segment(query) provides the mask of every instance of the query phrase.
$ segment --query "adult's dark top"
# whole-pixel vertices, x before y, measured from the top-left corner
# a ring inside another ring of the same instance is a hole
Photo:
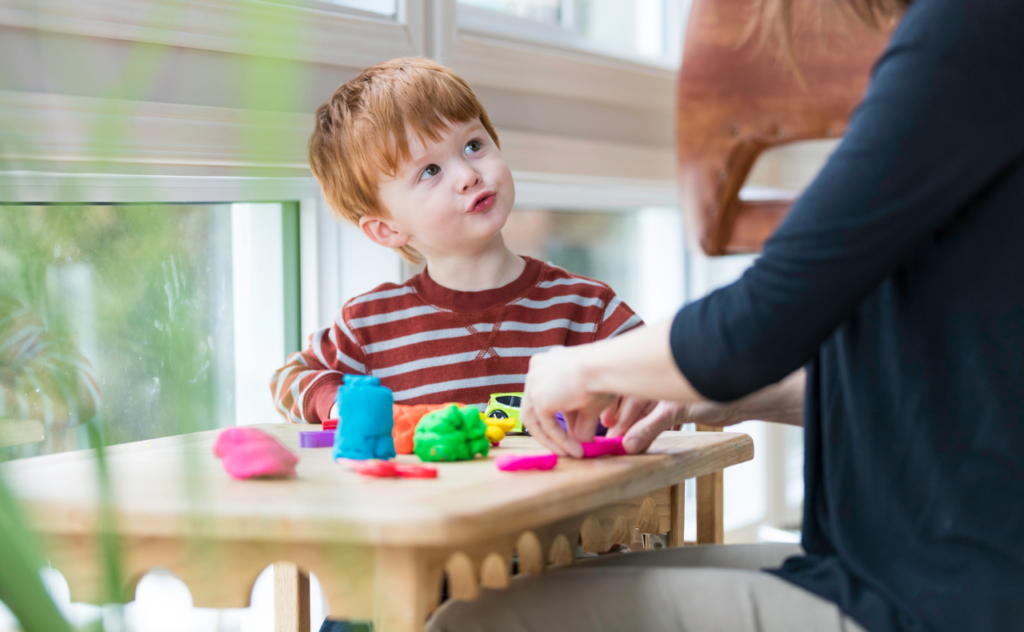
[[[874,70],[865,98],[853,116],[845,139],[742,279],[681,310],[672,324],[671,347],[681,372],[706,397],[723,402],[744,396],[806,365],[804,556],[789,559],[776,574],[830,600],[871,632],[1024,630],[1024,3],[1019,0],[918,0],[912,4]]]

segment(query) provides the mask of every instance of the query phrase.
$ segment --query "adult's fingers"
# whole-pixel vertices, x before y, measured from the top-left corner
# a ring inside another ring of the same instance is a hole
[[[582,448],[578,442],[571,438],[558,422],[553,413],[547,414],[533,406],[529,400],[524,399],[523,405],[520,411],[520,419],[533,437],[545,447],[561,456],[571,456],[577,458],[582,458]]]
[[[626,398],[626,400],[622,405],[615,423],[609,426],[608,436],[613,437],[624,436],[633,425],[639,420],[649,415],[659,405],[659,401],[653,401],[644,399],[630,398]]]
[[[561,455],[566,455],[581,459],[583,455],[582,448],[576,440],[572,438],[558,422],[553,412],[549,415],[541,413],[537,418],[539,425],[549,440],[557,444],[559,448],[558,453]],[[567,426],[571,429],[570,422],[575,420],[573,413],[562,415],[566,417]]]
[[[629,453],[636,454],[647,450],[660,433],[678,423],[681,417],[685,417],[687,409],[685,405],[662,401],[658,403],[652,411],[630,427],[624,436],[623,447]]]
[[[528,401],[524,401],[520,413],[520,419],[523,425],[534,439],[544,447],[554,452],[560,456],[565,456],[566,453],[561,449],[560,445],[548,436],[545,430],[540,423],[533,407],[529,405]]]
[[[610,395],[593,395],[590,399],[581,409],[574,411],[572,415],[566,417],[567,425],[570,436],[579,441],[592,442],[596,433],[598,423],[602,412],[615,402],[618,396]]]
[[[634,398],[627,398],[622,407],[616,427],[621,428],[620,433],[631,427],[640,419],[650,413],[653,408],[649,400],[642,400]]]
[[[600,421],[603,426],[610,429],[616,425],[620,408],[625,398],[623,397],[617,397],[612,404],[605,408],[600,415]]]
[[[662,430],[659,423],[660,419],[657,410],[631,426],[625,434],[623,440],[623,447],[627,453],[634,454],[645,452],[650,446]]]

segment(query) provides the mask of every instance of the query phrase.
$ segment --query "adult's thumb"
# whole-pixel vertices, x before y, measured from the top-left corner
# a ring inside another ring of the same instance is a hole
[[[658,420],[654,415],[650,415],[635,423],[626,433],[623,440],[623,446],[627,453],[636,454],[644,452],[648,449],[660,432]]]

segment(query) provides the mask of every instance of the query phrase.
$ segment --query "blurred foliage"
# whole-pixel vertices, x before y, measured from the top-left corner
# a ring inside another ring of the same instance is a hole
[[[0,449],[0,460],[90,447],[96,448],[100,493],[100,546],[107,593],[111,602],[120,600],[124,580],[104,445],[210,429],[226,421],[233,408],[233,369],[230,207],[224,206],[0,206],[0,420],[37,419],[45,422],[45,442]],[[37,557],[15,511],[4,511],[0,528],[0,599],[10,606],[26,630],[58,630],[53,605],[39,581]],[[0,487],[0,502],[10,498]]]
[[[38,570],[43,565],[32,537],[26,529],[18,507],[0,479],[0,600],[8,605],[26,631],[62,632],[71,630],[70,626],[57,609],[42,583]]]
[[[4,205],[36,195],[19,190],[16,177],[0,187],[0,420],[37,419],[46,425],[44,442],[0,449],[0,461],[83,448],[96,448],[101,501],[101,561],[109,594],[115,600],[123,578],[104,446],[214,428],[234,421],[234,355],[230,207],[226,205]],[[0,172],[16,173],[36,170],[104,174],[166,175],[167,162],[125,159],[139,154],[137,103],[154,100],[154,87],[162,80],[180,81],[174,46],[130,42],[115,58],[103,57],[101,64],[63,54],[40,29],[38,46],[48,93],[94,97],[99,106],[70,135],[65,154],[40,139],[40,130],[0,111]],[[252,2],[234,27],[237,37],[253,46],[249,54],[239,55],[224,80],[230,83],[243,129],[232,141],[235,159],[253,174],[278,168],[306,142],[275,113],[298,111],[307,78],[293,51],[304,41],[289,0],[278,2]],[[68,630],[38,580],[40,560],[14,504],[0,479],[0,600],[10,606],[26,631]],[[155,0],[140,3],[134,19],[142,32],[179,33],[193,4],[183,0]],[[54,189],[49,200],[72,202],[97,199],[88,177]],[[135,199],[166,199],[150,191],[134,190]],[[10,63],[7,76],[17,86],[20,63]]]
[[[0,206],[0,386],[5,390],[6,407],[0,409],[0,416],[42,419],[47,425],[47,444],[21,448],[20,455],[86,447],[86,437],[68,431],[97,413],[106,443],[111,444],[213,428],[231,404],[232,394],[216,391],[220,381],[230,384],[233,347],[230,340],[215,339],[217,327],[231,322],[230,211],[227,206]]]

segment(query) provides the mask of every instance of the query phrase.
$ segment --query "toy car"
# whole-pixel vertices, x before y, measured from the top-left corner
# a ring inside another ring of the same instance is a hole
[[[508,434],[526,434],[520,420],[520,409],[523,393],[500,393],[496,394],[492,394],[484,414],[486,418],[497,419],[511,419],[516,423]]]

